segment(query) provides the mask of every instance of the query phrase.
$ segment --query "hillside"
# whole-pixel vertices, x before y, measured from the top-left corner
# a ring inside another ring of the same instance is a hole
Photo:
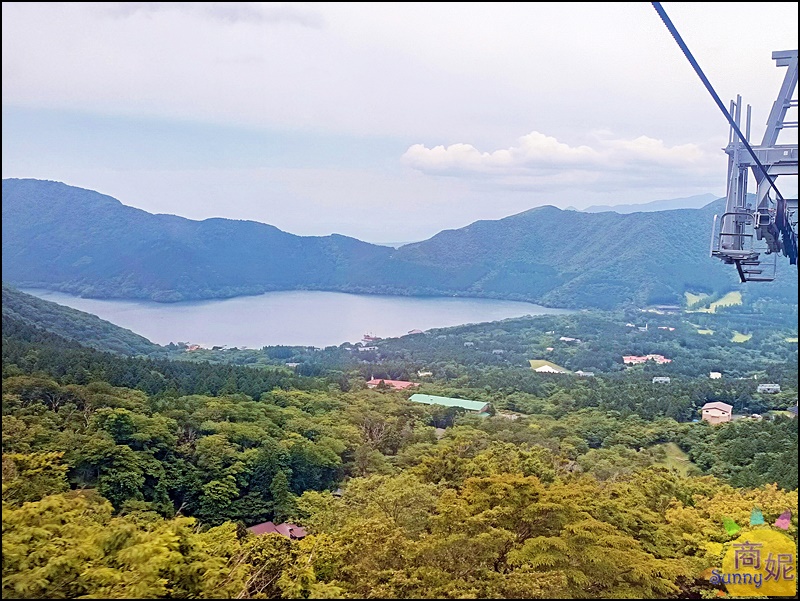
[[[74,341],[86,346],[99,350],[131,355],[149,354],[161,350],[161,347],[138,334],[105,321],[96,316],[35,297],[3,284],[2,291],[2,305],[3,327],[14,321],[55,334],[66,340]]]
[[[3,281],[19,287],[38,287],[98,298],[148,299],[162,302],[229,297],[277,290],[310,289],[376,294],[467,296],[530,301],[550,306],[574,308],[610,308],[628,304],[681,304],[685,292],[719,293],[742,288],[733,269],[707,257],[712,216],[720,210],[720,200],[703,208],[627,214],[565,211],[547,205],[496,221],[479,221],[459,230],[446,230],[427,240],[393,249],[338,235],[319,237],[296,236],[266,224],[218,218],[196,221],[172,215],[155,215],[124,205],[112,197],[52,181],[8,179],[3,180]],[[797,299],[797,270],[782,269],[783,274],[779,282],[759,286],[754,294]]]

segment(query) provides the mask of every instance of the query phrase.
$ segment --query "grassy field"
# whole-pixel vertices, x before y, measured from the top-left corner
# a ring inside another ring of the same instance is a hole
[[[788,337],[784,339],[786,340],[784,341],[796,343],[798,342],[798,337]]]
[[[734,331],[734,334],[731,340],[732,342],[741,343],[746,342],[752,338],[752,334],[743,334],[737,331]]]
[[[666,456],[659,464],[678,471],[681,475],[686,476],[695,466],[689,459],[687,454],[680,449],[677,444],[672,442],[655,445],[652,449],[663,449]]]
[[[689,323],[692,327],[696,328],[698,334],[711,335],[713,335],[714,331],[710,329],[705,329],[700,326],[700,325],[689,322]]]
[[[688,311],[691,312],[715,313],[717,308],[726,306],[741,305],[742,303],[742,296],[740,291],[732,291],[715,301],[710,303],[707,307],[699,307]],[[692,293],[685,293],[686,296]],[[697,295],[691,295],[694,297]]]
[[[697,294],[689,292],[685,292],[684,294],[686,301],[688,307],[690,307],[694,304],[699,302],[708,297],[708,295],[704,293]]]
[[[543,360],[529,360],[530,366],[531,364],[531,369],[536,369],[545,365],[550,367],[556,369],[560,370],[566,373],[571,373],[570,371],[556,364],[549,361]]]

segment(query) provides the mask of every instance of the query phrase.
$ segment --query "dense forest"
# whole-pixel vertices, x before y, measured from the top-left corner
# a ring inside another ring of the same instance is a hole
[[[747,306],[708,313],[667,314],[637,311],[529,318],[443,329],[375,342],[376,351],[358,351],[359,344],[325,348],[276,347],[190,351],[182,344],[151,348],[112,325],[43,304],[39,320],[26,295],[4,288],[2,341],[3,399],[3,598],[47,598],[707,598],[726,594],[709,576],[737,536],[724,524],[736,523],[745,530],[769,527],[782,513],[792,512],[786,533],[797,541],[797,420],[787,409],[797,404],[797,314],[775,309],[750,322]],[[414,380],[416,392],[490,402],[490,416],[408,401],[411,392],[365,386],[369,377]],[[253,535],[245,528],[268,520],[301,524],[309,535],[295,541],[276,534]],[[738,420],[716,426],[698,420],[703,403],[720,400],[732,404]],[[673,362],[625,367],[622,354],[664,354]],[[547,359],[572,374],[536,374],[528,362]],[[780,383],[780,394],[758,393],[758,382]],[[748,525],[754,506],[763,513],[766,525]],[[652,383],[654,376],[670,376],[669,384]],[[593,370],[592,377],[576,377],[577,370]],[[723,372],[723,379],[709,379],[709,370]]]

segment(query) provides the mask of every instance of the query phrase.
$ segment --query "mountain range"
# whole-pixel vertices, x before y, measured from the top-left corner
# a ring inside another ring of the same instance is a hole
[[[717,199],[719,197],[709,193],[687,197],[672,199],[651,201],[646,203],[636,204],[602,205],[593,205],[581,210],[585,212],[593,213],[611,211],[622,214],[638,212],[647,212],[691,208],[701,208]]]
[[[527,301],[555,307],[608,309],[625,305],[680,304],[685,291],[719,293],[741,287],[734,269],[707,256],[712,220],[725,203],[721,198],[701,208],[622,214],[614,212],[588,213],[543,206],[498,220],[479,221],[460,229],[443,231],[427,240],[394,248],[372,244],[338,234],[308,237],[293,235],[265,223],[217,218],[197,221],[173,215],[153,214],[128,206],[107,195],[53,181],[28,179],[4,179],[2,183],[2,281],[23,288],[42,288],[98,298],[145,299],[164,302],[228,297],[279,290],[302,289],[378,294],[480,297]],[[776,283],[762,285],[759,291],[797,299],[797,270],[786,268]]]

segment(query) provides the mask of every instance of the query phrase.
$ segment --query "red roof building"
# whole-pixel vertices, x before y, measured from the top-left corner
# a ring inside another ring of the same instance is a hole
[[[257,535],[273,533],[278,534],[293,540],[300,539],[306,536],[306,532],[302,527],[289,523],[274,524],[274,523],[270,521],[264,523],[258,524],[246,529],[250,532]]]
[[[641,364],[645,363],[649,360],[651,360],[658,364],[663,364],[672,362],[672,360],[666,358],[662,355],[656,354],[650,354],[645,356],[623,356],[623,363],[628,364]]]
[[[419,386],[419,383],[412,382],[406,381],[390,380],[386,379],[378,379],[374,378],[367,382],[367,388],[375,388],[382,382],[387,386],[392,388],[396,390],[402,390],[406,389],[410,387]]]

